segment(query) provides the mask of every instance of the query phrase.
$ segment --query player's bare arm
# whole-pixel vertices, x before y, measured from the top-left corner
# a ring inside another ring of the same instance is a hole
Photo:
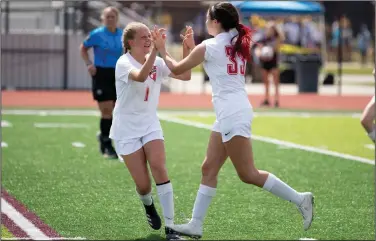
[[[169,76],[170,77],[181,80],[190,80],[191,78],[191,69],[179,75],[177,75],[172,72],[171,73]],[[186,46],[183,45],[183,59],[187,57],[189,54],[191,50]],[[166,52],[166,58],[170,59],[167,61],[175,62],[176,64],[176,61],[170,56],[168,52]]]
[[[129,75],[132,80],[139,82],[145,82],[154,65],[158,50],[154,47],[151,52],[147,59],[140,70],[132,70]]]
[[[186,31],[184,35],[182,33],[180,36],[183,42],[182,41],[183,49],[183,59],[187,57],[191,51],[191,50],[195,48],[195,44],[193,36],[193,31],[192,27],[188,26],[186,26]],[[190,80],[191,78],[191,69],[189,69],[189,70],[180,75],[176,75],[173,73],[170,74],[170,77],[182,80]],[[171,60],[176,62],[172,57]]]
[[[187,71],[192,69],[204,61],[205,51],[205,45],[201,44],[197,46],[190,52],[188,56],[179,62],[174,61],[173,62],[171,58],[167,58],[168,55],[166,49],[165,44],[165,40],[162,35],[162,34],[154,32],[153,35],[154,40],[155,38],[155,44],[166,64],[169,68],[173,74],[178,75],[182,74]]]
[[[186,31],[184,35],[182,33],[180,36],[183,42],[182,41],[183,49],[183,59],[187,57],[190,53],[193,48],[194,50],[195,44],[193,37],[193,31],[192,27],[188,26],[186,26]],[[172,71],[169,77],[170,77],[181,80],[190,80],[191,78],[191,69],[188,70],[181,74],[174,74]],[[171,62],[177,63],[177,62],[166,50],[166,58]],[[155,38],[157,38],[158,32],[155,32]]]
[[[206,49],[204,44],[198,44],[189,54],[189,55],[182,60],[178,62],[173,61],[169,58],[167,58],[167,53],[165,47],[161,47],[159,51],[166,64],[169,68],[173,74],[178,75],[182,74],[187,71],[192,69],[200,64],[204,61],[205,52],[205,48]]]

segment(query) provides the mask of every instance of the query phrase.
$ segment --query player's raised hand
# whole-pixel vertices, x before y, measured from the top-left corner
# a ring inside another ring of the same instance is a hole
[[[194,35],[193,28],[190,26],[186,26],[186,30],[184,35],[182,34],[180,34],[180,36],[183,41],[183,45],[189,49],[192,50],[195,46]]]
[[[155,26],[153,30],[154,31],[151,31],[152,36],[153,40],[154,46],[157,50],[160,50],[164,48],[165,46],[166,35],[165,32],[166,30],[162,28],[159,29]]]

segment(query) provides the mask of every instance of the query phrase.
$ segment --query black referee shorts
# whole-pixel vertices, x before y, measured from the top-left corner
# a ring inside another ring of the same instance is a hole
[[[115,75],[115,68],[110,68],[96,67],[96,73],[92,78],[92,91],[94,100],[99,101],[97,102],[107,101],[111,100],[116,101]]]

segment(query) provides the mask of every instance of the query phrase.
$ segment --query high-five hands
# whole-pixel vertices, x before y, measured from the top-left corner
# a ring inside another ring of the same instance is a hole
[[[155,26],[151,33],[153,40],[154,48],[159,51],[160,51],[165,48],[166,36],[165,32],[166,30],[162,28],[159,29]]]
[[[163,28],[159,28],[159,29],[155,26],[151,33],[153,41],[154,47],[156,50],[160,51],[165,48],[166,40],[166,36],[165,31],[167,31]],[[186,30],[184,34],[180,34],[180,36],[183,42],[183,46],[191,50],[195,48],[194,34],[193,30],[191,26],[186,26]]]
[[[183,42],[183,46],[191,50],[195,47],[194,34],[193,30],[191,26],[186,26],[186,30],[184,35],[182,34],[180,34],[180,36]]]

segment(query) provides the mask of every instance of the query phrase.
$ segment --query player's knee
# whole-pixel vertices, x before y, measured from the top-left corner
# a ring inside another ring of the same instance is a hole
[[[214,163],[205,160],[201,167],[202,175],[204,177],[212,179],[216,179],[218,174],[217,170],[216,172],[216,167],[212,164],[209,163]]]
[[[160,160],[161,161],[157,161],[149,162],[150,167],[153,173],[159,176],[165,176],[167,172],[167,170],[163,160],[162,159],[161,157]]]
[[[151,183],[149,182],[145,182],[141,183],[137,183],[136,186],[137,193],[139,193],[141,195],[145,195],[149,193],[150,193],[151,189]]]
[[[367,123],[367,119],[365,116],[361,118],[360,122],[364,129],[365,127],[366,129]]]
[[[370,117],[366,115],[362,117],[360,121],[361,124],[364,129],[368,132],[370,132],[372,130],[373,122],[373,118],[371,119],[372,118],[368,118]]]
[[[150,193],[151,187],[146,185],[140,185],[142,186],[137,186],[137,193],[141,195],[145,195],[149,193]]]
[[[101,114],[103,118],[110,118],[112,117],[113,109],[114,106],[113,105],[111,102],[103,102],[101,103],[100,104],[100,108]]]

